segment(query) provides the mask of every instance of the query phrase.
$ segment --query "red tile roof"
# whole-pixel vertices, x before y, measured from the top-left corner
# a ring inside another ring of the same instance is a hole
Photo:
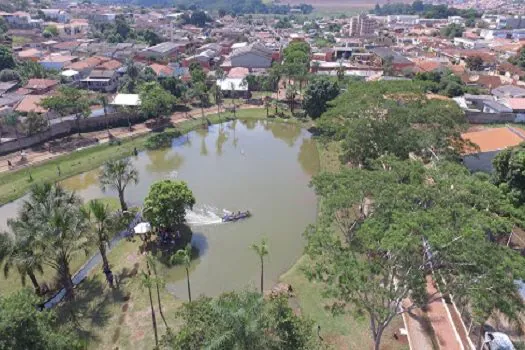
[[[15,109],[15,111],[23,113],[35,112],[38,113],[46,113],[48,110],[40,106],[39,104],[41,100],[48,96],[40,95],[28,95],[23,98],[23,99],[18,105]]]
[[[58,85],[59,82],[55,80],[49,79],[29,79],[27,83],[24,87],[24,88],[32,90],[43,90],[51,88],[57,85]]]

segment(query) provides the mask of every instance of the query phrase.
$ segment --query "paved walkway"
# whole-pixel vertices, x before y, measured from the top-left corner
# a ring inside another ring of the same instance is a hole
[[[26,156],[26,161],[20,162],[20,152],[14,152],[0,157],[0,173],[36,164],[73,152],[74,151],[64,151],[34,150],[29,148],[25,150]],[[133,125],[133,131],[129,131],[128,127],[121,127],[110,129],[111,135],[116,138],[122,139],[123,138],[143,135],[152,131],[147,127],[145,123],[141,123]],[[192,119],[198,119],[202,117],[202,111],[199,109],[193,109],[187,113],[181,112],[174,113],[170,118],[171,124],[177,124]],[[108,142],[109,138],[105,129],[97,132],[83,133],[84,138],[98,139],[100,144]],[[204,116],[212,115],[217,113],[217,106],[204,109]],[[261,108],[260,106],[252,105],[242,105],[237,106],[237,110],[248,109]],[[7,163],[8,159],[14,165],[10,169]],[[224,113],[224,109],[221,109],[221,113]]]

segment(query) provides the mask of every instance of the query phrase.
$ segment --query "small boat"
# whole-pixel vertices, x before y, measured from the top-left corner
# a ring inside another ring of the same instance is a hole
[[[251,215],[250,211],[246,211],[244,212],[240,212],[236,213],[228,214],[222,217],[222,221],[225,222],[229,222],[236,221],[250,217]]]

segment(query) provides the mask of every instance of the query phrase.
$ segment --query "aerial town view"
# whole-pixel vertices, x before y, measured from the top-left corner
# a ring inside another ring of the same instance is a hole
[[[0,0],[0,350],[160,349],[209,350],[525,350],[525,0],[129,0]]]

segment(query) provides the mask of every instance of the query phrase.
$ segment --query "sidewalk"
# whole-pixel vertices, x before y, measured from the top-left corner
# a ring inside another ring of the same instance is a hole
[[[71,153],[71,151],[60,151],[34,150],[29,148],[25,150],[27,161],[20,163],[20,152],[14,152],[0,157],[0,173],[12,170],[17,170],[21,168],[37,164],[45,161],[50,160],[65,154]],[[112,136],[119,139],[130,137],[143,135],[152,131],[147,127],[145,123],[133,124],[133,131],[129,131],[128,127],[121,127],[110,129]],[[182,112],[173,113],[170,118],[171,124],[176,124],[193,119],[198,119],[202,117],[202,113],[200,109],[193,109],[187,113],[188,117],[186,117],[186,113]],[[109,142],[108,134],[105,129],[100,131],[92,132],[81,134],[87,138],[95,138],[99,140],[98,144],[103,144]],[[204,109],[204,116],[212,115],[217,113],[217,106]],[[249,105],[239,105],[236,110],[259,108],[261,106]],[[8,159],[14,165],[10,169],[7,163]],[[224,109],[220,111],[224,114]]]

